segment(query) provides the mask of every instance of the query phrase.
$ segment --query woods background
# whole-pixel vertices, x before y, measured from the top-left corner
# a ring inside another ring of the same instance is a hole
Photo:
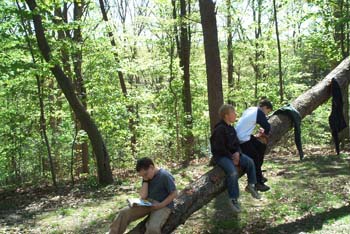
[[[209,1],[215,13],[217,25],[217,43],[220,55],[216,61],[216,77],[213,84],[207,76],[203,32],[203,16],[209,16],[207,11],[200,12],[198,1],[153,0],[69,1],[16,1],[4,0],[0,5],[0,186],[16,186],[26,183],[57,183],[82,177],[88,178],[93,183],[111,183],[117,172],[133,170],[135,159],[144,156],[150,156],[160,163],[185,163],[194,158],[207,156],[209,152],[210,121],[217,112],[208,108],[208,91],[223,98],[224,102],[233,103],[239,113],[262,97],[269,97],[276,108],[288,103],[321,80],[349,54],[349,0],[320,1],[288,0],[283,1],[243,0]],[[331,135],[327,121],[331,108],[328,102],[302,121],[302,140],[304,144],[331,144]],[[349,123],[349,106],[348,87],[342,87],[344,96],[344,112]],[[61,68],[69,85],[65,91],[55,73],[57,67]],[[34,16],[40,16],[46,42],[38,36],[38,19]],[[349,137],[349,128],[342,132],[343,147]],[[47,43],[47,53],[37,46]],[[293,150],[292,143],[288,143],[288,134],[285,145]],[[72,105],[76,97],[76,106]]]

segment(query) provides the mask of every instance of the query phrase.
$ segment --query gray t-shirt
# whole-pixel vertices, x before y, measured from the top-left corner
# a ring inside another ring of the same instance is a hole
[[[148,198],[155,200],[159,202],[162,202],[168,195],[176,190],[176,187],[174,181],[175,181],[173,176],[167,171],[163,169],[159,169],[159,170],[150,181],[149,183],[148,190]],[[172,202],[167,205],[167,207],[172,209],[174,206],[174,202]]]

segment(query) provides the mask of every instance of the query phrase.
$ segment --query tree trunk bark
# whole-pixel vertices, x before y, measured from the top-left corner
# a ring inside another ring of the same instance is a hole
[[[226,0],[227,14],[227,69],[228,83],[229,93],[233,90],[234,86],[233,72],[234,68],[233,63],[233,47],[232,42],[233,44],[232,27],[232,19],[231,21],[232,14],[231,10],[232,12],[231,0]],[[231,102],[230,101],[228,97],[227,102]]]
[[[48,158],[50,166],[51,175],[54,187],[57,188],[56,175],[55,169],[51,152],[51,147],[47,136],[46,125],[46,120],[45,116],[43,96],[42,87],[42,83],[43,83],[40,78],[39,75],[35,75],[36,79],[38,96],[40,111],[40,131],[41,135],[46,147],[48,155]],[[23,27],[25,33],[26,39],[31,56],[33,64],[36,64],[36,60],[34,55],[34,51],[31,43],[29,37],[29,33],[31,36],[32,32],[33,31],[29,30],[27,31],[28,28],[25,23],[22,14],[22,9],[19,4],[20,3],[16,2],[18,8],[20,12],[21,23]]]
[[[276,37],[277,41],[278,57],[279,76],[279,86],[280,102],[283,103],[284,97],[283,83],[282,70],[282,58],[280,41],[279,37],[278,20],[277,15],[276,0],[273,0],[274,17],[275,25]]]
[[[350,76],[349,68],[350,66],[350,61],[348,56],[332,71],[321,81],[310,89],[301,95],[291,103],[295,109],[299,112],[302,118],[310,114],[319,106],[329,99],[331,95],[330,90],[330,82],[332,78],[335,78],[341,87],[343,87],[349,84]],[[269,120],[271,127],[269,142],[268,145],[267,152],[275,145],[288,130],[292,128],[293,124],[289,118],[283,115],[273,115]]]
[[[189,185],[183,190],[175,201],[175,206],[174,210],[171,214],[163,227],[162,232],[164,234],[170,233],[180,225],[185,223],[188,217],[193,213],[211,201],[216,196],[225,190],[224,180],[225,176],[223,170],[218,167],[215,167],[197,180]],[[299,112],[302,118],[310,114],[319,106],[330,98],[330,82],[332,78],[335,78],[339,83],[342,86],[349,84],[350,78],[350,61],[348,57],[322,81],[295,99],[292,104]],[[288,117],[281,115],[275,115],[268,120],[271,125],[271,135],[269,143],[269,149],[275,145],[287,131],[292,128],[292,124]],[[136,226],[130,233],[143,233],[145,229],[143,221]]]
[[[109,160],[109,156],[106,148],[101,134],[98,129],[95,123],[83,105],[75,94],[73,85],[71,80],[65,74],[59,65],[55,64],[50,68],[75,114],[81,123],[83,128],[87,133],[92,144],[93,149],[96,157],[97,165],[98,178],[100,184],[110,184],[113,182],[113,178],[110,166]],[[44,58],[48,63],[52,62],[51,53],[49,45],[45,36],[44,29],[42,23],[42,18],[36,11],[37,6],[35,0],[26,0],[29,7],[33,14],[32,16],[38,44],[40,50]]]
[[[73,41],[75,42],[75,46],[74,50],[72,54],[73,60],[73,65],[75,77],[75,88],[77,92],[79,98],[86,110],[87,107],[87,101],[86,90],[82,73],[82,47],[83,41],[80,24],[78,27],[73,30]],[[77,165],[81,165],[77,172],[78,174],[83,173],[89,173],[89,166],[88,161],[89,163],[88,152],[88,143],[89,142],[85,141],[80,144],[76,145],[78,150],[78,154],[77,158],[82,162]],[[83,15],[83,10],[85,3],[84,1],[74,1],[74,7],[73,14],[75,22],[79,23]],[[76,123],[76,126],[78,126],[78,131],[82,129],[80,123]],[[74,121],[78,121],[77,117]]]
[[[175,78],[174,72],[173,69],[174,65],[175,49],[175,44],[177,49],[179,49],[180,45],[179,43],[177,26],[175,22],[173,28],[173,33],[174,37],[172,38],[171,39],[171,44],[169,56],[170,56],[169,73],[170,71],[169,88],[169,89],[174,98],[174,102],[173,103],[174,105],[173,112],[175,116],[175,120],[176,142],[176,154],[177,158],[182,158],[183,153],[182,152],[181,148],[180,135],[180,124],[178,106],[178,96],[177,92],[173,89],[172,83]],[[171,1],[172,5],[172,17],[176,23],[177,17],[176,2],[176,1],[177,0],[173,0]],[[178,54],[179,56],[179,51]]]
[[[181,21],[180,34],[180,51],[180,66],[183,71],[183,97],[185,130],[184,136],[185,144],[185,160],[188,161],[192,158],[193,154],[193,143],[194,139],[192,131],[193,120],[192,119],[192,101],[190,83],[190,44],[189,25],[187,22],[188,15],[187,8],[188,4],[186,0],[180,0],[180,17]]]
[[[210,123],[210,127],[212,133],[215,125],[219,120],[218,110],[223,103],[222,76],[220,54],[218,43],[218,37],[216,19],[215,7],[215,3],[211,0],[200,0],[199,3],[200,9],[201,21],[203,32],[204,45],[206,66],[207,79],[208,99],[209,109]]]

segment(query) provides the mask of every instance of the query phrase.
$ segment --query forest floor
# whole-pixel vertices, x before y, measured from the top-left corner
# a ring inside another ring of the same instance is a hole
[[[257,233],[278,233],[282,234],[301,233],[329,234],[350,233],[350,152],[343,151],[339,156],[335,156],[333,148],[314,147],[305,147],[305,157],[303,161],[299,161],[299,156],[292,150],[275,150],[266,156],[265,163],[263,167],[271,190],[262,194],[262,200],[258,201],[250,197],[244,190],[246,182],[245,176],[240,179],[242,213],[238,215],[232,213],[228,208],[226,191],[222,194],[191,216],[184,225],[180,226],[174,233],[182,234],[203,233]],[[126,205],[126,197],[137,196],[136,192],[140,185],[139,179],[130,172],[128,176],[124,176],[121,185],[116,184],[101,188],[88,181],[82,182],[73,187],[69,185],[61,186],[57,193],[52,187],[42,185],[34,187],[20,188],[9,190],[0,189],[0,233],[85,233],[105,233],[118,210]],[[175,175],[177,186],[181,189],[210,169],[207,158],[203,158],[191,162],[188,168],[179,168],[175,165],[166,168]]]

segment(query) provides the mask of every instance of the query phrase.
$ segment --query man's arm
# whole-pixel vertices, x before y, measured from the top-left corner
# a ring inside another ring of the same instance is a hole
[[[176,198],[178,193],[177,190],[175,190],[169,194],[162,202],[154,204],[152,207],[153,210],[157,210],[165,207],[169,204]]]
[[[257,117],[257,123],[264,129],[264,133],[267,135],[269,134],[271,126],[270,125],[263,111],[259,109],[258,108]]]
[[[141,189],[140,190],[140,198],[143,199],[147,199],[148,195],[148,185],[149,185],[148,181],[143,180]]]

